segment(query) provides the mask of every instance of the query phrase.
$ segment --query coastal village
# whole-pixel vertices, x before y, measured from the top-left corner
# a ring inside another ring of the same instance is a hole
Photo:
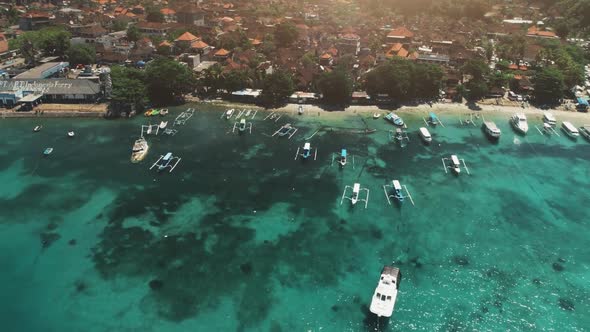
[[[499,105],[548,107],[587,111],[590,77],[588,43],[577,30],[567,11],[550,1],[475,1],[462,4],[456,1],[420,2],[415,8],[399,2],[389,5],[367,0],[352,1],[330,0],[308,1],[259,0],[253,1],[143,1],[81,0],[77,1],[19,1],[2,3],[0,46],[0,102],[3,114],[43,114],[47,110],[128,116],[145,111],[152,105],[175,104],[188,100],[222,99],[273,106],[287,103],[311,103],[344,107],[352,104],[397,106],[406,104],[471,101]]]

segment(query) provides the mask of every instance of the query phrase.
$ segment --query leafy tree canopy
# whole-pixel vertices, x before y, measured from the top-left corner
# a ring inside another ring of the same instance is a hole
[[[534,78],[534,94],[535,102],[542,104],[557,104],[564,95],[564,77],[560,70],[554,67],[547,67],[537,72]]]
[[[161,104],[171,103],[185,94],[194,90],[195,84],[193,73],[188,67],[168,58],[160,57],[148,63],[145,72],[145,80],[149,97],[154,103]]]
[[[276,70],[271,75],[266,75],[262,83],[262,92],[260,96],[260,100],[264,106],[275,106],[285,102],[290,95],[294,92],[294,85],[292,75],[284,71]]]
[[[274,40],[279,47],[288,47],[292,45],[296,41],[298,37],[298,33],[296,27],[292,23],[288,22],[289,23],[282,23],[276,26],[274,33]]]
[[[67,52],[67,56],[69,61],[72,66],[79,64],[88,65],[96,62],[96,51],[94,47],[88,44],[81,44],[79,45],[75,45],[71,46]]]
[[[351,79],[345,70],[334,70],[334,71],[325,73],[321,75],[317,83],[317,87],[323,96],[323,100],[329,104],[338,105],[343,105],[349,103],[352,95],[353,84]]]

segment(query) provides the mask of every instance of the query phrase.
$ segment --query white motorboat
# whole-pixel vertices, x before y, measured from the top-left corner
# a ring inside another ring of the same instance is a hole
[[[168,114],[169,112],[169,110],[167,109],[163,109],[161,110],[160,110],[159,114],[161,115],[159,116],[164,116]]]
[[[45,156],[49,155],[53,152],[53,148],[51,147],[49,147],[44,150],[44,154]]]
[[[73,131],[69,131],[67,134],[68,137],[74,137],[75,136],[75,132]]]
[[[352,205],[354,205],[358,202],[359,198],[360,188],[360,183],[354,183],[353,188],[353,190],[351,200]]]
[[[573,139],[575,140],[580,134],[578,130],[574,125],[567,121],[563,121],[565,122],[562,122],[562,130],[569,136]]]
[[[136,140],[133,146],[131,158],[131,162],[136,163],[144,159],[149,149],[149,146],[146,140],[143,137]]]
[[[497,127],[495,123],[491,121],[484,121],[482,125],[482,126],[486,133],[490,138],[497,139],[501,136],[501,130]]]
[[[370,311],[379,317],[391,317],[395,304],[401,279],[401,274],[398,268],[388,266],[384,266],[381,275],[370,304]]]
[[[514,129],[519,132],[523,134],[527,133],[529,128],[526,116],[524,113],[516,113],[510,118],[510,122]]]
[[[553,127],[556,126],[557,122],[556,119],[552,113],[548,112],[544,112],[543,118],[543,122],[546,124],[548,124]]]
[[[429,143],[432,141],[432,137],[427,128],[423,127],[420,127],[419,129],[420,135],[422,139],[425,143]]]
[[[373,119],[377,119],[380,118],[381,114],[379,113],[374,113],[373,115]]]
[[[226,110],[225,116],[226,114],[226,119],[232,118],[230,117],[233,115],[234,111],[234,109],[231,109],[227,111]]]
[[[146,131],[146,135],[147,133],[148,135],[152,133],[152,127],[153,126],[149,125]]]
[[[250,116],[251,112],[251,111],[249,108],[245,114],[246,117]]]
[[[590,140],[590,125],[584,125],[579,128],[579,130],[580,134],[588,140]]]
[[[451,155],[451,167],[453,171],[457,174],[459,174],[461,171],[460,162],[457,156],[458,155]]]
[[[298,114],[301,115],[304,113],[304,109],[302,105],[299,105],[298,108]]]
[[[39,132],[42,128],[42,126],[40,125],[38,125],[34,127],[33,131],[35,132]]]
[[[160,130],[161,129],[165,129],[168,123],[168,121],[161,121],[159,125]]]
[[[244,132],[246,129],[246,125],[247,125],[245,117],[244,119],[243,117],[240,121],[239,126],[239,128],[238,126],[240,132]]]
[[[395,114],[395,113],[392,112],[388,114],[383,118],[385,119],[393,124],[402,127],[400,126],[404,126],[404,122],[402,118]]]

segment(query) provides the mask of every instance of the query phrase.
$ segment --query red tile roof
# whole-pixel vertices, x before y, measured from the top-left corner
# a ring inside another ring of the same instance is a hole
[[[204,49],[210,46],[204,42],[200,40],[197,40],[191,44],[191,48],[198,49]]]
[[[389,32],[388,37],[397,38],[401,37],[404,38],[411,38],[415,35],[411,31],[404,27],[398,27],[400,28],[393,29],[393,30]]]
[[[176,14],[176,11],[172,10],[174,9],[166,8],[162,8],[161,10],[160,8],[160,13],[164,15],[172,15]]]
[[[188,31],[184,33],[174,40],[177,41],[193,41],[198,39],[199,38],[195,36]]]
[[[333,56],[328,53],[325,53],[321,56],[319,57],[322,59],[331,59],[332,57]]]
[[[227,56],[230,52],[222,48],[217,51],[216,51],[214,55],[217,56]]]

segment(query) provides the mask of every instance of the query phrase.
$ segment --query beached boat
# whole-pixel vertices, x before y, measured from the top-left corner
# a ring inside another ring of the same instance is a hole
[[[170,152],[168,152],[162,159],[160,164],[158,166],[158,171],[161,171],[168,167],[172,159],[172,153]]]
[[[147,110],[144,114],[144,116],[148,117],[152,115],[152,111],[154,110],[151,109],[149,110]]]
[[[149,125],[146,131],[146,135],[147,133],[148,135],[152,133],[152,127],[153,126]]]
[[[494,139],[498,139],[501,135],[501,130],[497,127],[495,123],[491,121],[484,121],[482,125],[482,127],[487,135],[491,138]]]
[[[163,116],[167,115],[169,112],[169,110],[167,109],[164,109],[160,110],[160,115]]]
[[[347,161],[347,151],[346,149],[342,149],[341,151],[341,155],[339,160],[338,161],[339,163],[342,167],[346,165]]]
[[[403,119],[394,113],[392,112],[388,114],[383,118],[386,119],[386,120],[391,122],[395,125],[399,126],[403,126],[404,124]]]
[[[565,122],[562,122],[562,130],[569,136],[573,139],[575,140],[580,134],[578,130],[574,125],[567,121],[563,121]]]
[[[246,119],[244,118],[243,117],[240,121],[239,126],[239,130],[240,132],[244,132],[246,129]]]
[[[510,119],[510,123],[515,130],[520,133],[525,134],[527,133],[529,128],[526,116],[524,113],[515,113]]]
[[[229,109],[231,110],[227,110],[225,114],[226,118],[227,119],[228,119],[233,115],[234,111],[234,109]]]
[[[557,123],[556,119],[552,113],[548,112],[544,112],[543,118],[543,122],[546,124],[548,124],[553,127],[555,127]]]
[[[245,114],[246,117],[250,116],[251,112],[251,111],[249,108]]]
[[[39,132],[42,128],[42,126],[40,125],[38,125],[34,127],[33,131],[35,132]]]
[[[45,156],[49,155],[53,152],[53,148],[51,147],[49,147],[45,149],[43,153]]]
[[[373,119],[377,119],[382,115],[379,113],[374,113],[373,115]]]
[[[461,171],[461,165],[457,155],[451,155],[451,169],[457,174],[459,174]]]
[[[370,306],[370,311],[379,317],[391,317],[395,304],[401,279],[401,274],[398,268],[388,266],[384,266],[377,286],[374,292]]]
[[[301,115],[304,113],[304,109],[302,105],[299,105],[298,108],[298,114]]]
[[[420,135],[422,139],[425,143],[429,143],[432,141],[432,137],[427,128],[423,127],[420,127],[419,129]]]
[[[146,140],[143,137],[136,140],[133,146],[131,157],[131,162],[136,163],[144,159],[148,152],[149,148],[149,146]]]
[[[168,121],[161,121],[159,125],[160,130],[161,129],[165,129],[168,123]]]
[[[75,136],[75,132],[73,131],[69,131],[67,134],[68,137],[74,137]]]
[[[158,109],[153,109],[150,115],[151,116],[155,116],[160,114],[160,110]]]
[[[590,125],[583,125],[585,126],[581,126],[579,129],[580,134],[588,140],[590,140]]]

